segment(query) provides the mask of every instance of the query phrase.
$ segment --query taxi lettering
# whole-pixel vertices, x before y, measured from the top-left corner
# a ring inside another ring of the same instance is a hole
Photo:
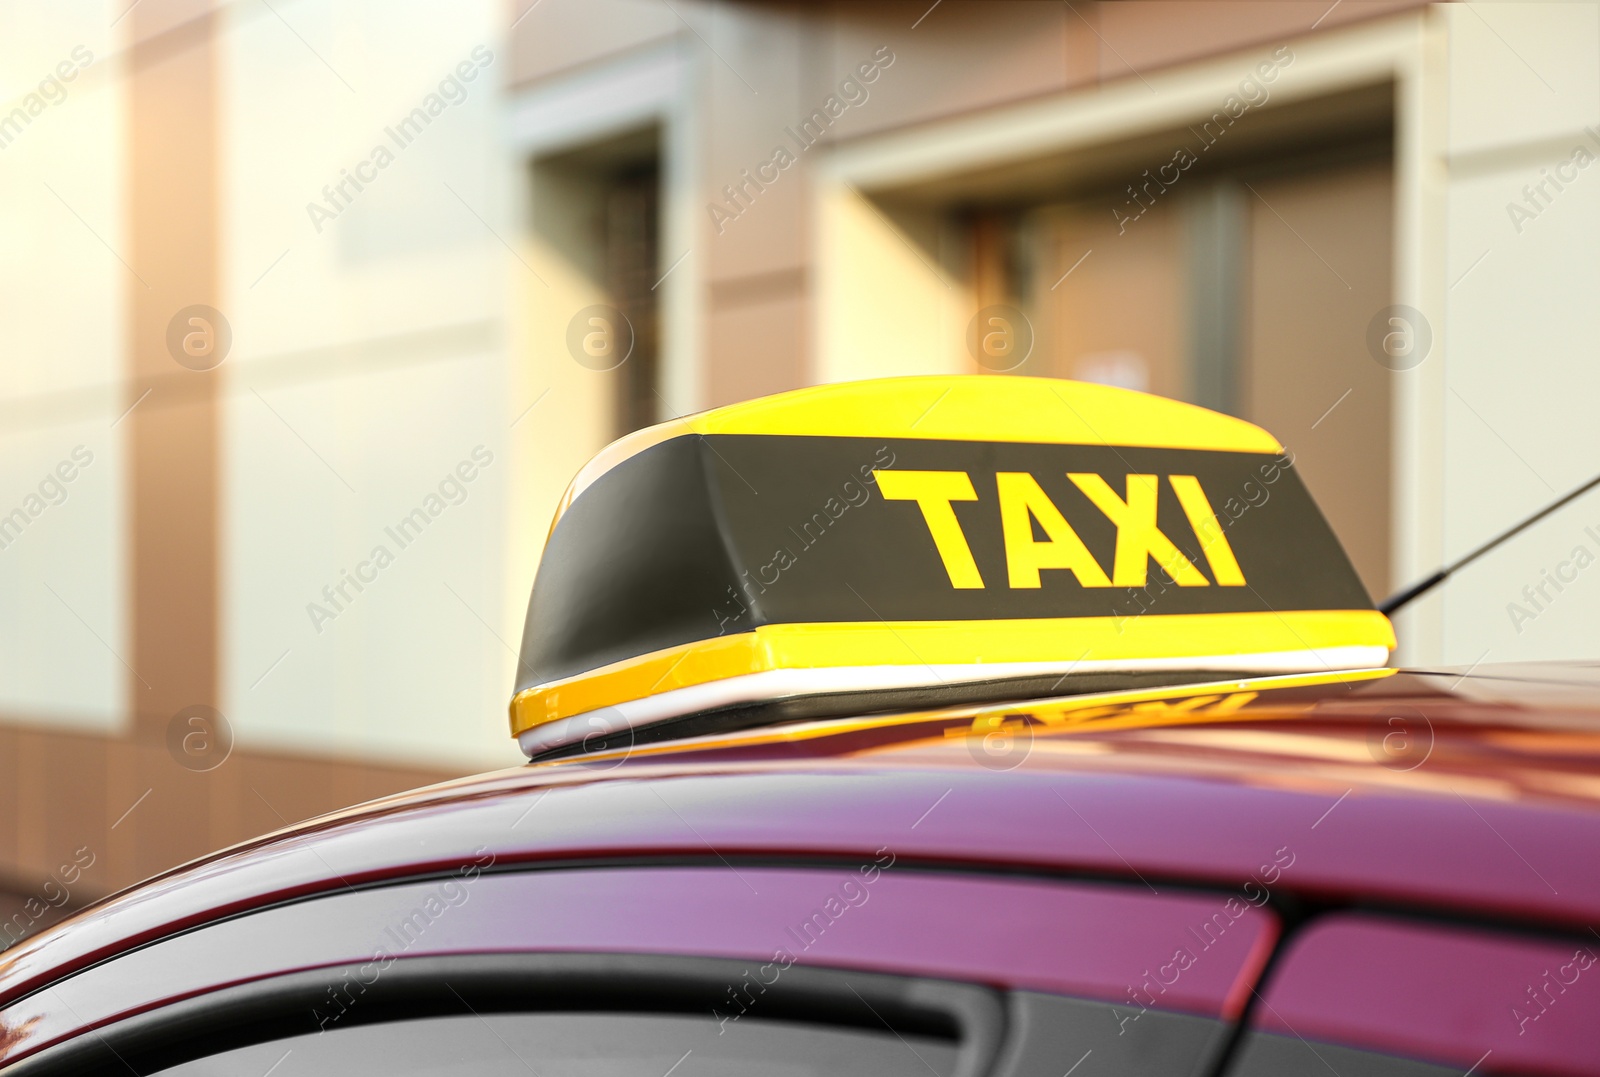
[[[1109,575],[1030,472],[1001,472],[996,475],[996,492],[1010,589],[1038,589],[1043,569],[1070,571],[1081,587],[1145,587],[1151,560],[1180,587],[1211,586],[1211,582],[1157,525],[1159,474],[1128,474],[1121,494],[1098,473],[1067,473],[1067,477],[1116,528],[1116,544]],[[970,475],[964,471],[887,470],[873,472],[885,500],[915,501],[954,589],[982,589],[986,586],[953,508],[953,502],[980,500]],[[1206,494],[1195,475],[1167,475],[1167,480],[1197,538],[1212,575],[1220,586],[1246,586],[1246,580]],[[1036,540],[1034,524],[1046,535],[1044,541]]]

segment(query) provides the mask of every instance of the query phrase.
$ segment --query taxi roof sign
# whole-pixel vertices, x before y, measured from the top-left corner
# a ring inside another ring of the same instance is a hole
[[[1182,680],[1209,673],[1274,673],[1381,666],[1395,639],[1276,438],[1250,423],[1190,405],[1113,387],[1043,378],[956,376],[901,378],[813,387],[716,410],[635,432],[602,451],[576,476],[555,517],[530,600],[512,712],[512,730],[530,756],[584,750],[622,729],[687,734],[788,717],[961,702]]]

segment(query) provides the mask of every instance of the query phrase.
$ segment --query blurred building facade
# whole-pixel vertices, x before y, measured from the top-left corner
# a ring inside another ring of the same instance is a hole
[[[551,512],[576,467],[618,433],[710,406],[821,381],[901,374],[1001,371],[1112,382],[1217,407],[1262,423],[1285,441],[1375,596],[1418,578],[1600,469],[1592,399],[1600,196],[1600,12],[1593,4],[1421,5],[1408,2],[724,3],[603,0],[227,4],[115,1],[8,9],[0,54],[0,596],[0,880],[20,925],[216,847],[346,803],[518,759],[504,721],[524,607]],[[1600,655],[1600,574],[1581,574],[1600,549],[1600,508],[1579,506],[1475,568],[1400,620],[1406,661],[1459,663]]]

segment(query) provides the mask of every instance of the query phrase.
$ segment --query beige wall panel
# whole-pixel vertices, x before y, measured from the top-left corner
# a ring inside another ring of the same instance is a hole
[[[20,722],[115,730],[127,715],[129,673],[118,657],[130,654],[126,618],[123,436],[127,427],[111,425],[134,398],[124,390],[127,304],[145,291],[126,241],[125,128],[128,83],[124,66],[115,57],[121,35],[109,29],[120,8],[89,3],[78,5],[6,5],[0,19],[0,112],[9,122],[0,132],[0,434],[0,635],[0,711]],[[70,459],[77,447],[93,461],[84,469]]]
[[[1365,339],[1369,321],[1392,301],[1392,170],[1383,164],[1343,171],[1254,182],[1246,290],[1251,299],[1244,335],[1248,357],[1241,388],[1244,415],[1268,429],[1295,454],[1297,467],[1375,600],[1384,597],[1395,583],[1390,576],[1391,373],[1371,357]]]
[[[964,347],[965,326],[974,313],[969,289],[959,285],[924,243],[914,239],[872,202],[848,187],[833,187],[818,203],[818,250],[816,284],[816,350],[810,381],[827,382],[902,375],[967,373],[977,369]]]
[[[0,133],[0,311],[0,430],[9,433],[109,411],[105,425],[122,410],[112,383],[122,374],[124,298],[145,288],[119,257],[132,261],[124,243],[123,140],[127,79],[114,54],[118,44],[107,28],[116,11],[109,5],[7,5],[0,16],[0,112],[10,123]],[[41,83],[55,100],[33,117],[25,108]]]
[[[514,414],[495,352],[349,378],[235,394],[229,400],[233,519],[229,702],[224,708],[242,743],[261,750],[475,766],[503,765],[517,760],[504,717],[516,662],[507,645],[527,600],[506,577],[504,512],[524,495],[511,486],[508,460]],[[564,400],[554,391],[522,424],[559,421]]]
[[[1506,207],[1524,205],[1522,187],[1539,183],[1580,146],[1600,152],[1588,135],[1552,142],[1537,155],[1509,154],[1483,173],[1454,178],[1449,196],[1450,264],[1442,341],[1449,348],[1445,397],[1444,557],[1456,558],[1600,472],[1600,427],[1594,420],[1594,402],[1600,398],[1600,366],[1594,362],[1594,341],[1600,338],[1600,261],[1595,258],[1595,237],[1600,234],[1600,165],[1561,167],[1569,181],[1533,219],[1512,220]],[[1600,657],[1600,575],[1588,561],[1600,554],[1600,500],[1591,492],[1452,577],[1442,596],[1444,659],[1456,663],[1520,661]],[[1600,51],[1591,39],[1591,62],[1600,70]],[[1573,561],[1589,566],[1574,572]]]
[[[558,502],[575,472],[614,436],[615,373],[583,367],[568,350],[567,328],[582,309],[608,300],[599,283],[598,245],[592,238],[600,205],[583,191],[581,179],[547,168],[534,168],[531,181],[530,227],[518,248],[545,283],[519,282],[511,307],[512,366],[507,419],[511,461],[508,488],[513,493],[507,505],[511,553],[506,576],[516,620],[507,630],[507,639],[517,645],[539,558]]]
[[[509,49],[512,59],[510,84],[514,85],[594,62],[687,30],[667,5],[652,0],[509,0],[508,24],[512,26]],[[709,17],[703,6],[686,2],[675,5],[703,34]]]
[[[1595,62],[1595,43],[1600,37],[1600,8],[1591,3],[1477,3],[1468,5],[1445,5],[1441,16],[1448,21],[1451,58],[1449,77],[1449,152],[1454,155],[1480,153],[1491,149],[1574,135],[1584,126],[1600,122],[1600,69]]]
[[[786,10],[741,9],[737,34],[725,33],[727,64],[707,56],[701,98],[706,113],[699,221],[706,239],[705,273],[712,279],[792,268],[804,263],[807,252],[807,173],[819,148],[805,149],[788,133],[813,106],[804,95],[806,66],[818,57],[816,26]],[[797,159],[786,169],[771,165],[780,146]],[[729,202],[725,188],[732,185],[748,203]],[[711,213],[712,204],[738,215],[732,220]],[[760,180],[762,166],[777,179],[767,184]],[[764,189],[747,184],[747,174]]]
[[[131,654],[126,621],[123,428],[111,425],[136,394],[124,393],[127,302],[146,292],[128,237],[128,195],[120,180],[126,161],[127,65],[114,59],[122,35],[109,29],[120,8],[89,4],[8,6],[0,39],[0,69],[6,73],[0,108],[14,123],[0,138],[5,164],[0,177],[0,399],[0,514],[12,524],[0,553],[0,603],[9,613],[0,636],[0,706],[10,719],[35,725],[115,730],[127,712],[129,673],[118,657]],[[47,106],[17,130],[14,111],[38,86]],[[92,466],[78,469],[69,458],[76,445],[93,456]],[[33,841],[43,836],[37,819],[14,823]],[[70,483],[49,477],[60,466],[76,473]]]
[[[236,10],[223,37],[226,65],[220,93],[224,194],[220,234],[235,350],[224,366],[225,702],[220,703],[244,746],[264,750],[487,766],[515,759],[503,717],[515,663],[500,639],[514,638],[526,600],[525,583],[507,579],[506,507],[510,505],[512,443],[521,431],[571,414],[558,391],[513,430],[512,422],[551,382],[523,386],[505,312],[555,281],[517,241],[510,196],[527,178],[507,158],[501,112],[508,65],[502,8],[490,0],[453,4],[448,20],[437,9],[318,1],[286,14],[306,39],[302,42],[265,8]],[[481,445],[494,459],[444,496],[453,502],[438,512],[440,483]],[[432,496],[427,533],[404,545],[386,532]],[[393,558],[361,591],[325,597],[347,572],[370,573],[379,545]],[[389,133],[431,96],[444,107],[404,139]],[[367,178],[333,196],[346,171]],[[572,309],[552,318],[558,343]]]
[[[0,709],[22,721],[111,731],[120,727],[129,697],[131,649],[127,640],[125,584],[124,473],[120,428],[110,428],[117,414],[98,405],[72,421],[43,423],[34,429],[12,430],[0,440],[0,540],[0,604],[9,614],[0,624]],[[26,525],[19,535],[15,529],[20,518]]]

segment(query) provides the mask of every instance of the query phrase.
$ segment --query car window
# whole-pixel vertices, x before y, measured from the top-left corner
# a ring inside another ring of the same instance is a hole
[[[427,880],[337,894],[281,905],[171,936],[89,968],[6,1008],[13,1057],[165,1005],[170,999],[204,997],[231,984],[258,982],[304,969],[352,964],[333,996],[362,1014],[393,977],[389,967],[418,957],[496,953],[603,952],[724,959],[738,964],[716,990],[757,977],[764,983],[803,967],[857,968],[1097,1000],[1141,1012],[1167,1011],[1233,1020],[1243,1007],[1275,931],[1275,916],[1247,894],[1150,892],[1139,886],[878,869],[870,881],[857,870],[742,867],[736,872],[721,867],[627,868],[486,873],[469,882]],[[659,1012],[678,1006],[623,1006],[607,1001],[601,1007]],[[971,909],[1006,909],[1008,915],[973,917]]]
[[[868,1077],[943,1077],[954,1072],[957,1050],[954,1040],[813,1024],[752,1019],[724,1023],[708,1015],[613,1013],[520,1013],[441,1017],[352,1027],[303,1035],[235,1049],[159,1071],[165,1077],[235,1077],[240,1074],[270,1074],[274,1077],[343,1077],[354,1074],[382,1074],[386,1077],[526,1077],[531,1072],[543,1077],[707,1077],[849,1075]]]
[[[1071,1071],[1075,1077],[1182,1077],[1212,1073],[1232,1027],[1219,1020],[1157,1010],[1139,1005],[1120,1006],[1093,1001],[1022,991],[1011,993],[1008,1010],[1007,1049],[993,1071],[994,1077],[1061,1077]]]
[[[1600,1073],[1600,939],[1535,935],[1422,922],[1365,914],[1340,914],[1320,918],[1291,941],[1262,992],[1230,1077],[1326,1076],[1330,1068],[1342,1077],[1419,1077],[1435,1073],[1550,1073],[1586,1077]]]
[[[883,1049],[947,1030],[969,1073],[1003,1059],[1006,1077],[1057,1077],[1083,1062],[1075,1077],[1181,1077],[1214,1069],[1276,935],[1276,917],[1246,893],[1156,893],[1109,883],[880,871],[867,885],[840,869],[684,868],[485,873],[468,887],[423,880],[288,903],[163,939],[77,973],[13,1005],[4,1015],[14,1046],[9,1058],[46,1074],[124,1073],[129,1059],[148,1071],[327,1028],[317,1048],[331,1051],[332,1035],[386,1022],[389,1035],[404,1039],[402,1020],[481,1013],[608,1012],[612,1024],[731,1012],[805,1030],[817,1044],[870,1034]],[[738,1043],[721,1028],[699,1058]],[[972,917],[973,908],[1005,908],[1005,917]],[[402,1066],[424,1056],[402,1051]],[[600,1041],[621,1051],[630,1040]]]

